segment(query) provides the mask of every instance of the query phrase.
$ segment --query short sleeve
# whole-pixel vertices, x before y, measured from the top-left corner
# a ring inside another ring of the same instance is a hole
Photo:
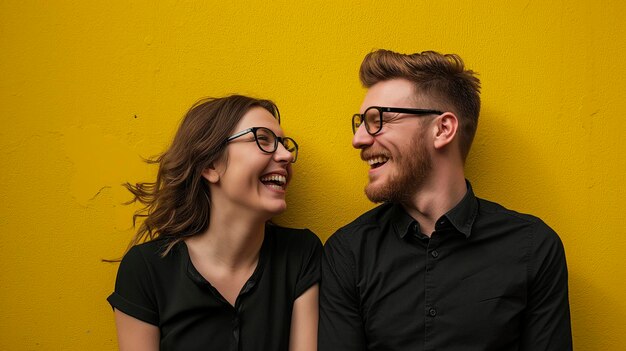
[[[302,250],[301,251],[302,262],[300,271],[297,280],[295,290],[295,298],[300,296],[312,286],[319,282],[321,275],[320,271],[322,252],[322,245],[320,239],[314,233],[309,230],[302,231],[304,232],[295,235],[301,235]]]
[[[151,280],[148,265],[139,247],[135,246],[129,250],[122,260],[118,270],[115,286],[115,290],[107,299],[111,306],[126,314],[150,324],[158,326],[159,322],[154,288]]]

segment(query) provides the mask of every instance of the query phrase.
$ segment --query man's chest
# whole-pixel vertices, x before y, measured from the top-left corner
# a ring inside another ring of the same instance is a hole
[[[371,349],[422,349],[428,345],[453,349],[472,349],[472,343],[478,349],[495,345],[506,344],[519,335],[521,322],[526,304],[527,274],[523,252],[518,256],[480,248],[440,244],[436,245],[416,246],[406,250],[396,250],[393,255],[372,255],[366,269],[362,270],[357,284],[365,331]]]

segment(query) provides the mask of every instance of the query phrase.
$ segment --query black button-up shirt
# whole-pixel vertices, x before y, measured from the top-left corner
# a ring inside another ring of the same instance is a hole
[[[399,204],[384,204],[366,213],[334,234],[325,244],[322,271],[320,313],[319,349],[323,351],[377,350],[466,350],[572,350],[566,262],[562,244],[556,233],[538,218],[508,210],[495,203],[476,198],[468,182],[468,191],[459,204],[439,219],[430,238],[421,233],[419,225]]]

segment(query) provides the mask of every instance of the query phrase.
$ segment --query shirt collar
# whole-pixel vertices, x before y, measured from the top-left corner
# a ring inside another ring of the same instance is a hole
[[[400,203],[394,203],[390,214],[390,218],[392,221],[394,229],[396,233],[400,238],[404,238],[408,233],[414,233],[419,226],[416,220],[411,217],[404,209]]]
[[[471,234],[471,230],[478,213],[478,200],[473,192],[470,182],[466,179],[467,192],[459,203],[445,214],[443,217],[447,218],[454,227],[468,238]]]
[[[438,220],[435,227],[435,230],[441,229],[449,223],[459,232],[463,234],[466,238],[470,237],[472,227],[478,212],[478,200],[473,192],[470,182],[466,179],[467,192],[458,204],[451,209]],[[418,232],[419,224],[416,220],[409,215],[400,204],[394,204],[390,214],[390,218],[393,222],[394,229],[399,237],[404,238],[407,233],[414,233]]]

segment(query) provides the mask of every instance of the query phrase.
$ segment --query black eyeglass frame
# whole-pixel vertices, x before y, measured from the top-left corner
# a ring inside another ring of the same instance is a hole
[[[291,163],[295,163],[297,159],[299,147],[297,143],[293,138],[287,137],[281,137],[277,136],[271,129],[264,127],[250,127],[252,128],[245,129],[231,136],[226,139],[225,143],[228,143],[248,133],[253,133],[255,142],[260,150],[264,152],[269,154],[273,153],[277,150],[279,141],[285,149],[293,155],[293,160],[292,158]],[[266,150],[261,144],[258,139],[257,134],[258,130],[263,130],[269,132],[274,138],[274,142],[272,150]],[[290,151],[285,144],[287,140],[292,142],[295,148],[295,152]]]
[[[370,106],[365,110],[363,114],[354,114],[352,117],[352,126],[353,134],[356,134],[357,129],[361,124],[365,123],[365,128],[368,134],[373,136],[377,134],[382,130],[383,124],[383,113],[389,112],[392,113],[400,113],[421,116],[436,114],[434,115],[440,115],[445,113],[437,110],[412,108],[390,107],[374,106]],[[368,123],[365,117],[367,113],[370,109],[375,109],[379,112],[378,127],[375,131],[371,132],[368,127]],[[357,123],[357,117],[358,119],[358,126]]]

